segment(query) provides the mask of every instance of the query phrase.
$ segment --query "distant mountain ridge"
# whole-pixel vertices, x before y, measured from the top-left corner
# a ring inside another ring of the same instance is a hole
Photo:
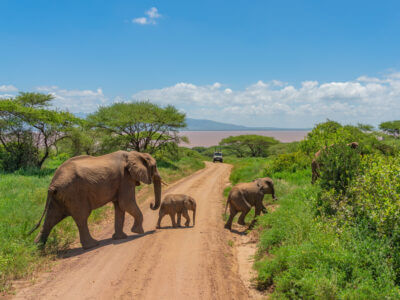
[[[198,119],[186,118],[187,127],[182,130],[187,131],[282,131],[287,130],[296,131],[311,130],[308,128],[287,128],[265,127],[249,127],[245,126],[226,123],[219,122],[205,119]]]
[[[308,128],[287,128],[265,127],[249,127],[241,125],[237,125],[233,124],[220,122],[204,119],[200,119],[186,118],[187,127],[182,130],[185,131],[286,131],[297,131],[312,130]],[[75,116],[81,118],[85,119],[89,114],[83,112],[74,113]]]

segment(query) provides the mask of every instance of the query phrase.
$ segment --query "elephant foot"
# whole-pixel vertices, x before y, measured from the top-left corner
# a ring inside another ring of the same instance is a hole
[[[87,249],[89,249],[95,247],[99,245],[99,242],[96,240],[92,239],[91,241],[83,242],[81,242],[82,246],[82,248],[86,250]]]
[[[185,225],[187,228],[189,226],[189,222],[186,222]]]
[[[227,224],[225,224],[224,228],[230,230],[231,230],[231,225]]]
[[[157,229],[161,229],[161,226],[159,225],[156,226]]]
[[[244,221],[245,220],[240,220],[239,218],[238,223],[240,225],[246,225]]]
[[[41,233],[39,233],[35,239],[34,242],[37,244],[44,244],[42,245],[46,244],[47,239],[48,235]]]
[[[133,226],[131,230],[133,233],[143,234],[144,232],[143,228],[140,224],[140,226]]]
[[[123,232],[119,233],[115,233],[112,235],[112,239],[117,240],[122,239],[126,239],[128,236]]]

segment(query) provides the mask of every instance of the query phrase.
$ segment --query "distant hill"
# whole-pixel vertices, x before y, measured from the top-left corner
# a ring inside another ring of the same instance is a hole
[[[187,131],[281,131],[288,130],[295,131],[312,130],[307,128],[287,128],[265,127],[249,127],[245,126],[226,123],[219,122],[205,119],[200,119],[186,118],[187,127],[182,130]],[[89,113],[79,112],[78,113],[74,113],[74,115],[80,118],[86,118]]]
[[[249,127],[245,126],[226,123],[218,122],[210,120],[202,119],[198,119],[186,118],[187,127],[183,130],[190,131],[262,131],[266,130],[271,131],[294,130],[300,130],[298,131],[307,130],[311,129],[305,128],[287,128],[265,127]]]

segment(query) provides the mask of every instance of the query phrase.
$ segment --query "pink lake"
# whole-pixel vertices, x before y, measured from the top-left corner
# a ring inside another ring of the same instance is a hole
[[[182,146],[192,147],[201,146],[208,147],[218,145],[221,139],[231,136],[243,135],[248,134],[267,136],[273,137],[281,142],[290,142],[303,140],[306,136],[309,131],[284,130],[282,131],[183,131],[179,133],[189,138],[189,144],[182,144]]]

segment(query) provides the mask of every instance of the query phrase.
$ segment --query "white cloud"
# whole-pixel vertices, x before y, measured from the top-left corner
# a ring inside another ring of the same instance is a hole
[[[310,127],[317,122],[323,121],[328,118],[340,121],[344,123],[353,123],[362,122],[371,123],[375,125],[384,120],[397,119],[400,114],[400,73],[394,73],[378,78],[362,76],[353,81],[320,83],[316,81],[304,81],[299,88],[280,81],[264,82],[260,81],[241,90],[234,90],[230,88],[220,89],[223,85],[219,83],[201,86],[182,82],[172,86],[159,89],[145,90],[135,94],[131,97],[137,100],[146,99],[161,104],[172,104],[185,110],[189,116],[257,126],[302,127]]]
[[[180,82],[174,85],[158,89],[144,90],[134,94],[130,99],[118,96],[106,96],[101,88],[94,90],[65,89],[55,86],[47,86],[37,87],[35,91],[46,93],[51,93],[55,97],[54,106],[74,113],[81,112],[89,113],[95,111],[100,105],[108,105],[115,102],[138,100],[148,100],[163,105],[171,104],[175,106],[181,111],[185,111],[189,117],[207,119],[251,126],[300,127],[311,127],[317,122],[323,121],[328,118],[347,124],[361,122],[376,125],[383,121],[399,119],[400,113],[400,73],[394,73],[379,77],[361,76],[354,80],[339,82],[332,82],[304,81],[297,86],[278,81],[272,81],[268,82],[260,81],[241,89],[234,89],[218,82],[202,85],[196,85],[192,83]],[[15,96],[19,90],[12,85],[1,85],[0,98],[7,98]]]
[[[148,17],[141,17],[132,19],[132,22],[137,24],[144,25],[152,24],[153,25],[157,24],[157,19],[162,17],[163,16],[159,13],[157,8],[155,7],[151,7],[149,10],[145,11],[145,15]]]
[[[11,85],[0,85],[0,92],[17,92],[18,90],[15,86]]]
[[[54,97],[53,106],[65,110],[67,110],[73,113],[81,112],[88,113],[95,111],[99,106],[106,105],[111,103],[110,99],[105,96],[101,88],[99,88],[96,90],[72,90],[62,89],[56,86],[43,86],[35,88],[39,92],[52,94]]]
[[[142,25],[149,24],[149,20],[145,17],[139,17],[141,18],[136,18],[131,21],[134,23],[136,23]]]
[[[147,12],[146,10],[145,14],[148,15],[148,17],[152,19],[156,19],[161,17],[161,14],[158,13],[158,9],[156,7],[151,7]]]

